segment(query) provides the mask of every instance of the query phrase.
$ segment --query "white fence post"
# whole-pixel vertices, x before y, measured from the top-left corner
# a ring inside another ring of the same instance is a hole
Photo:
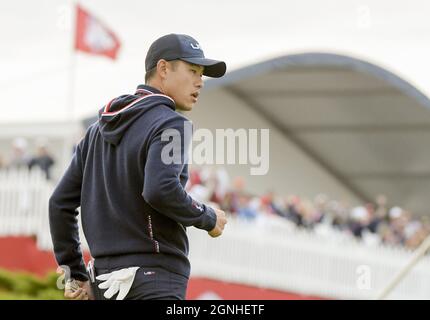
[[[30,171],[26,169],[0,170],[0,236],[34,236],[39,237],[41,232],[46,232],[43,227],[47,223],[48,209],[48,201],[52,188],[51,182],[47,181],[44,172],[36,168]]]

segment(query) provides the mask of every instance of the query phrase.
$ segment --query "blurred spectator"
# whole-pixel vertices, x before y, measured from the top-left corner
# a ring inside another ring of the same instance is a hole
[[[383,222],[387,220],[386,199],[385,195],[379,195],[376,199],[376,208],[371,204],[369,204],[370,221],[369,222],[368,228],[371,232],[376,233],[377,233],[379,227]]]
[[[216,171],[216,184],[213,197],[219,204],[223,200],[229,190],[230,180],[227,172],[225,168],[223,167],[219,167]]]
[[[240,195],[238,201],[239,199],[239,205],[237,211],[239,219],[240,218],[246,220],[252,220],[256,218],[257,217],[258,211],[260,208],[260,201],[257,197],[251,200],[248,196],[244,195]]]
[[[224,169],[205,168],[192,170],[187,187],[193,196],[203,201],[210,201],[215,205],[245,221],[261,224],[275,217],[285,218],[300,228],[313,229],[321,234],[339,233],[360,239],[366,245],[377,245],[381,243],[392,246],[404,246],[410,249],[416,249],[426,237],[430,235],[430,220],[427,216],[420,219],[414,219],[410,212],[398,207],[387,208],[387,199],[385,195],[378,195],[373,203],[368,203],[352,207],[347,203],[343,201],[330,200],[327,195],[321,194],[317,195],[313,201],[296,195],[290,195],[283,198],[270,191],[260,196],[248,194],[245,190],[245,180],[241,177],[235,177],[229,187],[229,177]]]
[[[187,184],[187,190],[188,190],[195,185],[203,184],[202,183],[200,176],[199,170],[192,168],[191,169],[189,174],[189,178]]]
[[[266,207],[266,211],[272,214],[275,214],[282,217],[286,217],[286,214],[276,202],[275,204],[275,197],[273,191],[271,191],[261,197],[262,204]]]
[[[30,158],[27,151],[28,145],[27,140],[23,138],[17,138],[13,140],[12,145],[12,155],[8,165],[9,168],[14,168],[18,169],[23,168],[28,168]]]
[[[406,226],[405,231],[405,236],[406,240],[405,242],[405,246],[409,248],[417,248],[426,237],[426,233],[425,229],[420,221],[414,220],[416,221],[412,221]]]
[[[369,214],[366,208],[362,206],[358,207],[356,207],[352,209],[350,216],[349,224],[349,228],[353,235],[360,238],[362,237],[362,233],[364,229],[367,225],[369,220]]]
[[[331,202],[330,200],[328,207],[328,211],[332,218],[332,224],[334,228],[340,231],[344,231],[347,227],[348,219],[348,211],[340,202],[333,200]]]
[[[315,204],[315,216],[314,218],[315,222],[319,222],[319,223],[323,222],[324,219],[327,214],[328,216],[328,203],[329,203],[327,195],[323,194],[318,194],[315,198],[314,202]]]
[[[294,223],[298,226],[304,226],[302,214],[300,210],[300,201],[301,201],[299,197],[294,195],[291,195],[287,197],[286,202],[286,218]]]
[[[55,163],[53,158],[48,151],[46,145],[43,143],[38,146],[36,155],[30,160],[29,165],[30,170],[34,167],[39,167],[45,174],[47,179],[49,180],[51,179],[51,175],[50,170],[51,168],[54,164]]]
[[[399,207],[394,207],[390,209],[389,214],[389,223],[392,234],[393,239],[391,244],[395,245],[399,245],[404,244],[405,240],[403,232],[407,222],[407,218],[403,209]]]
[[[207,202],[211,201],[212,196],[214,188],[214,183],[212,178],[212,182],[210,173],[207,169],[203,170],[192,169],[190,172],[190,178],[186,185],[186,189],[191,197],[201,202]]]
[[[221,209],[228,212],[232,214],[238,214],[239,210],[244,204],[240,202],[245,200],[240,198],[245,196],[245,180],[239,176],[234,178],[232,184],[232,188],[226,192],[224,199],[222,199],[221,204]]]
[[[394,245],[398,243],[398,239],[394,233],[392,229],[391,230],[388,224],[384,224],[380,226],[379,232],[382,242],[389,245]]]

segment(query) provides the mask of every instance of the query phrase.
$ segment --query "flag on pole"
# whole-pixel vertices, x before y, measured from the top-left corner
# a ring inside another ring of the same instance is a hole
[[[77,12],[76,16],[75,49],[92,54],[106,56],[112,59],[116,59],[119,49],[121,45],[119,40],[115,33],[113,32],[101,22],[91,14],[80,6],[76,5]]]

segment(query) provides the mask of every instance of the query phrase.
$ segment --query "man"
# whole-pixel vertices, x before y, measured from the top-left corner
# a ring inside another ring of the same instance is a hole
[[[29,164],[30,158],[29,154],[28,153],[28,143],[26,139],[22,138],[17,138],[13,140],[12,145],[12,157],[9,162],[8,167],[8,168],[15,169],[23,169],[23,168],[27,169]]]
[[[54,159],[52,157],[48,151],[48,150],[45,144],[40,144],[37,149],[37,154],[33,157],[31,159],[28,165],[30,170],[34,167],[39,167],[45,174],[47,180],[51,180],[51,168],[55,163]]]
[[[220,237],[227,221],[224,212],[199,203],[190,197],[183,188],[188,180],[187,149],[191,136],[186,134],[186,124],[191,124],[187,118],[175,111],[191,111],[197,100],[203,85],[202,76],[222,77],[227,69],[224,62],[205,58],[202,50],[196,40],[187,35],[169,34],[158,39],[150,47],[145,62],[146,72],[145,85],[139,85],[135,94],[119,96],[108,103],[99,113],[99,120],[91,126],[77,147],[70,165],[49,200],[50,227],[57,264],[68,267],[72,281],[66,284],[65,297],[72,299],[91,299],[90,285],[80,248],[77,219],[77,207],[81,207],[82,225],[96,268],[89,273],[96,272],[90,284],[96,299],[112,298],[121,299],[185,299],[190,269],[186,227],[193,226],[207,231],[211,237]],[[165,151],[169,150],[172,140],[181,142],[173,148],[181,161],[168,161]],[[172,139],[165,140],[166,133],[173,134]]]

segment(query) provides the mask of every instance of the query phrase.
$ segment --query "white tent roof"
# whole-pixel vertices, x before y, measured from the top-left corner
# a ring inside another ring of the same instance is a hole
[[[346,56],[320,53],[305,53],[277,58],[232,72],[223,78],[208,81],[206,87],[213,91],[219,90],[227,93],[240,100],[251,110],[270,123],[270,127],[282,132],[285,139],[290,141],[346,189],[362,201],[371,201],[380,193],[386,194],[390,200],[418,214],[428,214],[429,205],[428,194],[430,187],[430,100],[410,84],[392,73],[373,64]],[[289,155],[284,153],[285,162],[288,163]]]

